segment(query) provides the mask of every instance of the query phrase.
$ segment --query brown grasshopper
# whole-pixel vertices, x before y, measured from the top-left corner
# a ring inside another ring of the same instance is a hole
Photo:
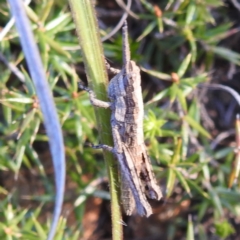
[[[160,188],[157,184],[147,152],[144,142],[143,131],[143,103],[141,85],[140,69],[135,62],[130,60],[130,52],[127,33],[127,23],[125,22],[123,29],[123,67],[121,71],[113,69],[107,64],[108,68],[117,75],[111,80],[108,89],[108,96],[111,102],[106,102],[96,99],[95,95],[92,90],[89,89],[81,85],[79,87],[89,92],[91,104],[97,107],[109,108],[112,110],[111,121],[112,132],[114,143],[114,148],[103,144],[94,147],[97,148],[101,148],[111,152],[115,155],[119,163],[122,182],[122,191],[121,196],[124,209],[127,215],[131,215],[135,207],[136,207],[138,214],[148,216],[152,215],[152,209],[148,202],[146,196],[152,199],[160,200],[162,196]]]

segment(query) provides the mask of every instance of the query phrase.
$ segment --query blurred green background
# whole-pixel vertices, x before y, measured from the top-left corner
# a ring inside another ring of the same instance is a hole
[[[135,14],[128,17],[128,26],[132,59],[141,67],[142,84],[145,106],[144,130],[146,143],[154,168],[155,174],[165,196],[160,202],[150,201],[153,207],[154,215],[147,219],[138,216],[124,217],[124,239],[142,240],[179,239],[240,239],[240,196],[237,170],[239,157],[237,150],[239,146],[234,137],[240,133],[235,118],[240,109],[232,95],[221,90],[213,90],[209,87],[204,87],[204,83],[222,84],[240,92],[239,78],[240,52],[240,5],[235,1],[200,0],[196,1],[150,1],[139,0],[133,2],[131,9]],[[107,174],[101,151],[92,149],[90,144],[98,144],[99,140],[94,113],[87,94],[78,89],[78,80],[87,82],[75,28],[67,1],[41,1],[33,0],[26,8],[45,68],[49,83],[53,92],[64,136],[67,168],[67,177],[63,217],[60,221],[55,239],[73,239],[95,240],[111,239],[111,213],[110,209]],[[53,207],[54,194],[53,167],[41,114],[35,92],[21,48],[15,27],[11,25],[11,16],[7,2],[1,0],[0,8],[0,148],[0,239],[45,239],[49,230]],[[115,1],[97,1],[95,5],[101,36],[105,36],[116,26],[124,11]],[[105,55],[110,65],[121,69],[122,53],[122,41],[121,30],[115,35],[103,43]]]

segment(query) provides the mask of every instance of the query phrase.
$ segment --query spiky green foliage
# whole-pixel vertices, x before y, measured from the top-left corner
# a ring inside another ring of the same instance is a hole
[[[225,64],[229,63],[239,65],[240,55],[219,43],[238,30],[233,28],[233,24],[228,17],[221,1],[181,1],[178,6],[173,0],[166,1],[157,6],[141,0],[142,12],[137,14],[138,20],[130,19],[129,30],[130,28],[132,58],[141,66],[144,96],[146,96],[144,130],[155,172],[165,194],[166,201],[175,195],[179,205],[186,200],[190,202],[188,221],[181,215],[173,219],[167,228],[168,239],[173,239],[178,228],[185,229],[186,239],[203,239],[209,236],[204,224],[206,218],[211,219],[215,235],[225,239],[234,232],[229,216],[236,218],[239,214],[239,186],[235,185],[232,189],[228,189],[228,179],[232,170],[231,165],[234,159],[234,148],[229,146],[214,147],[215,137],[203,124],[202,104],[195,90],[198,84],[211,81],[213,69],[217,68],[215,59],[223,59]],[[36,40],[40,49],[42,59],[54,96],[64,135],[67,163],[68,182],[75,186],[75,194],[66,197],[65,202],[75,203],[74,210],[76,221],[75,226],[70,226],[61,218],[56,239],[77,239],[82,222],[85,202],[89,195],[110,197],[107,192],[99,191],[95,184],[101,177],[106,176],[106,169],[98,151],[90,148],[88,143],[98,144],[99,141],[94,113],[87,96],[84,92],[79,92],[77,85],[79,78],[84,78],[84,70],[81,65],[82,59],[71,14],[65,2],[43,1],[33,1],[27,8]],[[11,68],[1,63],[0,98],[0,168],[2,173],[21,178],[24,169],[32,175],[37,174],[41,180],[42,186],[41,194],[32,194],[27,198],[37,201],[43,207],[28,209],[20,204],[21,189],[15,189],[13,181],[11,190],[4,183],[0,190],[3,199],[0,209],[1,222],[0,235],[3,239],[33,239],[46,238],[50,225],[50,220],[45,225],[39,216],[45,216],[43,209],[48,202],[54,199],[53,182],[47,164],[44,146],[47,140],[42,124],[42,116],[38,106],[35,90],[31,81],[19,43],[17,32],[13,26],[0,43],[0,50],[6,61],[18,67],[18,72],[13,74]],[[121,63],[121,34],[120,33],[104,44],[105,56],[117,64]],[[5,13],[0,16],[1,25],[5,26],[11,17],[6,2],[0,2],[1,13]],[[92,176],[87,178],[81,176]]]

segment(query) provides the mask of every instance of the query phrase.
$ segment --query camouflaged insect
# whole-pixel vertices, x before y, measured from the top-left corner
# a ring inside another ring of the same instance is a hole
[[[111,102],[106,102],[96,99],[93,91],[81,85],[79,86],[89,92],[91,104],[97,107],[110,108],[112,112],[111,119],[111,125],[114,144],[114,148],[103,144],[94,147],[97,148],[101,148],[112,152],[116,157],[120,166],[121,182],[121,196],[123,207],[127,215],[131,215],[134,209],[136,208],[138,214],[145,216],[150,216],[152,213],[152,209],[146,197],[153,199],[160,200],[162,196],[161,190],[156,181],[144,142],[143,129],[143,104],[141,84],[140,70],[134,61],[130,61],[130,53],[127,32],[127,23],[125,22],[123,29],[123,67],[121,71],[113,69],[108,66],[109,69],[117,75],[111,79],[108,89],[108,96]]]

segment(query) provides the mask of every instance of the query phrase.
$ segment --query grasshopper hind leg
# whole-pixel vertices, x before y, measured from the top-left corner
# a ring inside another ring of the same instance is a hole
[[[124,211],[128,216],[132,215],[133,212],[136,207],[136,204],[130,188],[129,189],[129,184],[127,180],[125,179],[123,174],[121,172],[121,198],[122,204]]]

